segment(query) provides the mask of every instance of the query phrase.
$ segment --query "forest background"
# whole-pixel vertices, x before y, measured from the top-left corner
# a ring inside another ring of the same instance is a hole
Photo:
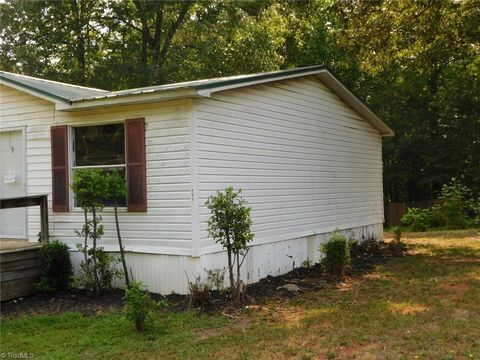
[[[477,197],[480,190],[480,0],[394,0],[226,1],[154,1],[136,0],[120,1],[104,0],[30,1],[13,0],[0,3],[0,69],[48,79],[111,90],[123,89],[206,78],[276,70],[310,65],[323,64],[385,121],[396,133],[395,137],[384,140],[383,148],[384,170],[384,191],[386,200],[410,202],[436,198],[442,186],[454,177],[470,188]]]

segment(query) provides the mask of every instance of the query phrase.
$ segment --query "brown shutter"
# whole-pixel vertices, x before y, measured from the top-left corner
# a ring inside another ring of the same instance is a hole
[[[69,170],[68,165],[68,127],[65,125],[51,126],[51,145],[52,167],[52,195],[53,199],[52,204],[52,208],[54,212],[65,212],[69,211],[69,183],[68,174]]]
[[[129,119],[125,121],[126,153],[127,190],[127,203],[128,211],[133,212],[143,212],[147,211],[146,178],[146,165],[145,142],[145,122],[143,118],[139,118],[137,119]]]

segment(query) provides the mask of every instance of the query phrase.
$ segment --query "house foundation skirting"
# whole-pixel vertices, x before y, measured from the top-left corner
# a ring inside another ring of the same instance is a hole
[[[188,285],[187,276],[192,283],[198,279],[202,282],[207,282],[207,270],[226,268],[227,262],[226,254],[222,252],[201,255],[200,257],[155,254],[133,253],[126,253],[127,264],[130,269],[134,279],[140,281],[146,285],[150,291],[162,294],[169,294],[173,292],[181,294],[188,294]],[[307,260],[314,264],[321,260],[321,254],[319,250],[320,244],[328,240],[332,233],[328,232],[309,236],[271,243],[251,246],[242,268],[242,280],[248,284],[254,283],[269,275],[274,276],[285,274],[295,268],[303,266]],[[347,238],[361,240],[373,236],[379,239],[383,239],[383,224],[374,224],[342,230]],[[72,252],[72,261],[77,272],[83,255],[78,252]],[[114,286],[123,287],[123,281],[118,281]],[[227,285],[228,272],[225,272],[225,285]]]

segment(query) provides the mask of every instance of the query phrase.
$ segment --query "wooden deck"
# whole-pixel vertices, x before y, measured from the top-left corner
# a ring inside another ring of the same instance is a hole
[[[35,288],[35,284],[39,281],[40,273],[40,244],[29,242],[24,240],[6,239],[0,239],[0,300],[2,301],[28,295],[34,292]]]
[[[14,251],[35,247],[40,247],[40,243],[29,242],[25,240],[9,239],[1,239],[0,237],[0,251],[1,253]]]

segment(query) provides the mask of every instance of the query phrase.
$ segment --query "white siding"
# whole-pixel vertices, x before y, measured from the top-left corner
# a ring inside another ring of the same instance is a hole
[[[144,117],[146,122],[147,184],[148,213],[128,213],[124,210],[120,216],[121,228],[126,250],[137,252],[190,255],[192,250],[191,230],[190,136],[191,104],[189,100],[175,101],[159,104],[149,104],[92,110],[72,113],[55,111],[54,104],[2,85],[0,94],[1,104],[0,130],[6,131],[10,128],[24,127],[26,131],[27,194],[51,194],[51,169],[50,126],[56,124],[81,125],[120,122],[128,118]],[[79,241],[73,230],[82,228],[83,214],[80,209],[73,209],[67,213],[49,213],[50,231],[52,236],[73,245]],[[108,250],[117,250],[117,245],[112,211],[107,209],[102,216],[105,227],[105,235],[100,244]],[[31,241],[36,240],[39,229],[39,210],[35,208],[28,208],[28,236]]]
[[[259,244],[296,238],[329,232],[336,228],[349,229],[383,222],[381,138],[378,132],[367,122],[314,77],[309,77],[244,88],[214,94],[212,98],[197,100],[196,112],[197,124],[196,135],[198,148],[196,152],[201,253],[208,253],[220,250],[207,236],[206,223],[209,213],[204,204],[209,195],[229,185],[244,189],[243,194],[252,207],[253,229],[256,235],[254,244]]]

